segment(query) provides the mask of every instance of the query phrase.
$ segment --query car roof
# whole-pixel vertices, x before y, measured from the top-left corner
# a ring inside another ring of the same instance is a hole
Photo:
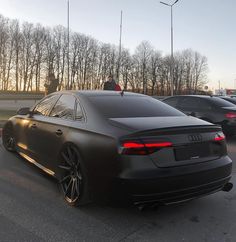
[[[122,91],[116,91],[98,90],[81,90],[77,91],[71,90],[67,90],[69,91],[61,91],[54,93],[57,94],[72,94],[76,95],[89,97],[96,96],[121,96]],[[125,96],[147,96],[145,95],[136,93],[128,92],[124,91],[123,94]]]

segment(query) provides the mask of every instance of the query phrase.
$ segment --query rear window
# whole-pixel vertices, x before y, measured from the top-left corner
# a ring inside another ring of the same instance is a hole
[[[176,107],[177,105],[177,103],[179,99],[178,97],[173,97],[165,99],[164,98],[163,102],[166,103],[171,106]]]
[[[219,98],[212,98],[211,100],[214,105],[220,107],[235,107],[235,105],[223,99]]]
[[[184,116],[184,114],[177,110],[162,102],[150,97],[134,96],[124,96],[123,97],[119,96],[94,96],[89,98],[92,103],[97,109],[98,111],[108,118],[115,118],[136,117],[157,117],[180,116]]]

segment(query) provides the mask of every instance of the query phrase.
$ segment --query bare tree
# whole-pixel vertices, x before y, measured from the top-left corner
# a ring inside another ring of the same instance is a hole
[[[164,56],[147,41],[143,41],[137,47],[133,56],[127,49],[121,48],[120,57],[118,46],[100,42],[93,38],[80,33],[71,32],[70,45],[69,53],[68,53],[67,32],[66,28],[62,26],[57,26],[53,28],[45,28],[39,24],[35,25],[25,22],[21,26],[17,20],[10,20],[0,15],[0,90],[33,91],[42,91],[48,75],[53,74],[59,81],[59,90],[68,88],[73,89],[101,89],[107,76],[111,74],[119,73],[120,83],[123,89],[153,95],[170,95],[170,76],[171,60],[170,56]],[[174,74],[174,94],[187,93],[195,93],[204,86],[207,81],[207,75],[208,69],[207,58],[196,52],[190,49],[175,53],[173,74]],[[69,56],[69,67],[70,75],[68,80],[68,73],[67,53]]]
[[[140,74],[139,78],[141,78],[143,93],[145,94],[147,93],[148,81],[148,76],[150,61],[151,56],[153,51],[153,48],[148,41],[143,41],[136,49],[134,59],[135,57],[135,62],[137,66],[137,70],[138,68],[140,70]]]

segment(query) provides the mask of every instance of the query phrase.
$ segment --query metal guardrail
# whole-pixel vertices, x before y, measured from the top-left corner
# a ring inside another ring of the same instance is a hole
[[[43,98],[44,96],[44,94],[17,94],[19,93],[15,94],[9,93],[10,94],[6,93],[0,93],[0,100],[39,100]]]

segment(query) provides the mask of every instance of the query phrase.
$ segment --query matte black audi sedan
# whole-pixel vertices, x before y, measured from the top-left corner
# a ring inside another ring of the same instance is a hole
[[[222,99],[218,97],[214,97],[201,95],[185,95],[181,96],[174,96],[165,99],[162,101],[180,110],[186,114],[196,117],[215,124],[221,125],[222,128],[225,134],[229,136],[236,134],[236,106],[232,103],[228,101]]]
[[[19,110],[17,115],[9,119],[3,130],[3,144],[8,151],[15,151],[27,160],[58,179],[65,200],[71,205],[81,205],[93,200],[104,201],[128,202],[136,205],[157,203],[168,204],[185,201],[222,190],[227,191],[231,189],[232,185],[229,181],[231,176],[232,162],[227,154],[225,139],[220,127],[184,114],[166,104],[147,96],[139,94],[109,91],[70,91],[54,93],[46,97],[31,109],[25,108]]]

